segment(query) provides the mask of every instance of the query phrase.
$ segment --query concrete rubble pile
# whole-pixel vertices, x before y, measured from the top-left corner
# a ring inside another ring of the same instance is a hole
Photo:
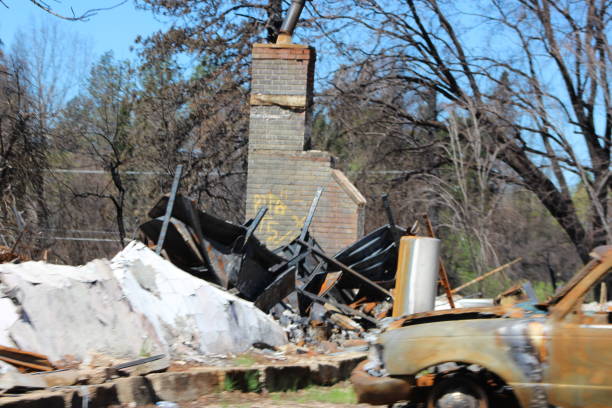
[[[287,340],[283,329],[269,316],[247,301],[239,298],[183,271],[157,255],[140,242],[132,242],[111,260],[96,260],[79,267],[53,265],[42,262],[0,264],[0,345],[46,355],[53,362],[68,359],[84,361],[93,351],[116,357],[133,358],[143,355],[164,353],[174,357],[187,358],[210,354],[238,353],[249,349],[253,343],[264,342],[273,346],[284,345]]]

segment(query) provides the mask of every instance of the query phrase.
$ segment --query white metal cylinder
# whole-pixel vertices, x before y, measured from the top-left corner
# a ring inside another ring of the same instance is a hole
[[[440,239],[426,237],[406,236],[401,238],[399,250],[398,265],[396,276],[396,287],[394,295],[394,301],[393,316],[398,316],[434,310],[438,277],[440,246]]]

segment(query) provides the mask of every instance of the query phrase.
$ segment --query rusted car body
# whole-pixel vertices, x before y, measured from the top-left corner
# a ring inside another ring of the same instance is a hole
[[[582,307],[586,294],[612,271],[612,246],[598,248],[592,252],[593,259],[546,304],[538,305],[524,303],[515,305],[422,313],[401,318],[393,323],[379,338],[370,353],[370,360],[363,363],[354,371],[351,379],[360,401],[376,404],[389,404],[402,400],[426,403],[428,407],[479,407],[496,406],[544,407],[557,406],[566,408],[581,407],[612,407],[612,315],[608,309],[595,312],[584,312]],[[373,369],[386,374],[382,376],[371,375]]]

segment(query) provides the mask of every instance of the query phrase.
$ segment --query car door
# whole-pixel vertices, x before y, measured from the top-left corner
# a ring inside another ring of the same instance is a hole
[[[550,327],[550,353],[544,381],[547,385],[548,403],[565,408],[591,407],[595,408],[612,407],[612,315],[607,302],[598,303],[589,302],[591,289],[603,279],[604,275],[581,295],[577,297],[576,302],[564,316],[553,318]],[[608,276],[612,273],[608,270]]]

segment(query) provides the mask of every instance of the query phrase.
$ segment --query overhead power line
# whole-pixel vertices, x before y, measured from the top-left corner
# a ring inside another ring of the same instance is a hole
[[[85,174],[108,174],[108,171],[101,169],[66,169],[50,168],[48,169],[43,169],[44,172],[59,173]],[[133,175],[159,175],[172,176],[169,174],[164,172],[154,171],[120,171],[120,174]]]

